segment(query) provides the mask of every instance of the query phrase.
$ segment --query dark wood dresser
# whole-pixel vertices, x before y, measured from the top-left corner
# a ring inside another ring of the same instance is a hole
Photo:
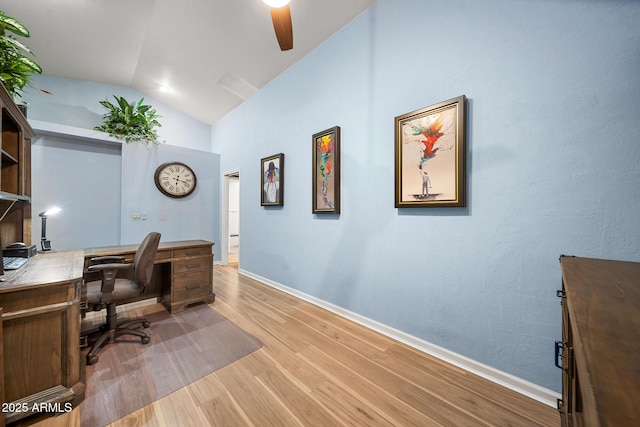
[[[640,263],[562,256],[560,260],[562,273],[562,290],[558,293],[562,300],[562,341],[556,344],[556,365],[562,368],[562,399],[557,402],[563,426],[602,426],[621,427],[640,426]]]

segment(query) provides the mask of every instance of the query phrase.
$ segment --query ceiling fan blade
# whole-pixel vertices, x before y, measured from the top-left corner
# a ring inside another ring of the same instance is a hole
[[[271,15],[276,36],[281,49],[283,51],[289,50],[293,48],[293,35],[291,15],[289,6],[287,5],[280,8],[271,8]]]

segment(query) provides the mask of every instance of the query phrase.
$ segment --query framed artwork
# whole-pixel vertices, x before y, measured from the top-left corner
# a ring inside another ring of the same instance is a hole
[[[284,197],[284,154],[280,153],[275,155],[261,159],[261,206],[282,206]]]
[[[329,213],[340,214],[340,127],[336,126],[313,135],[313,166],[312,213]]]
[[[395,122],[395,208],[416,207],[466,207],[465,183],[466,179],[466,158],[465,111],[466,97],[464,95],[396,117]]]

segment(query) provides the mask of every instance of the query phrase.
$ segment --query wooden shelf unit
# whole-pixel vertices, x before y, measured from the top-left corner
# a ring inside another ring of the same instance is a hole
[[[562,341],[556,344],[556,365],[562,368],[562,399],[557,402],[563,426],[608,426],[615,427],[640,426],[640,263],[562,256],[560,260],[562,272],[562,291],[558,294],[562,299]],[[562,357],[561,365],[557,360]]]
[[[0,92],[1,124],[2,132],[0,140],[1,165],[0,182],[0,215],[8,209],[5,217],[0,222],[0,233],[3,245],[18,241],[31,245],[31,138],[35,135],[33,130],[4,87],[0,83]]]

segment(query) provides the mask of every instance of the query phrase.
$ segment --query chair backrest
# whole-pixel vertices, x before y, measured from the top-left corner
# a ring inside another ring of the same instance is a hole
[[[142,289],[149,284],[152,276],[155,258],[161,235],[159,232],[150,232],[145,238],[140,245],[134,256],[133,264],[134,266],[134,280]]]

